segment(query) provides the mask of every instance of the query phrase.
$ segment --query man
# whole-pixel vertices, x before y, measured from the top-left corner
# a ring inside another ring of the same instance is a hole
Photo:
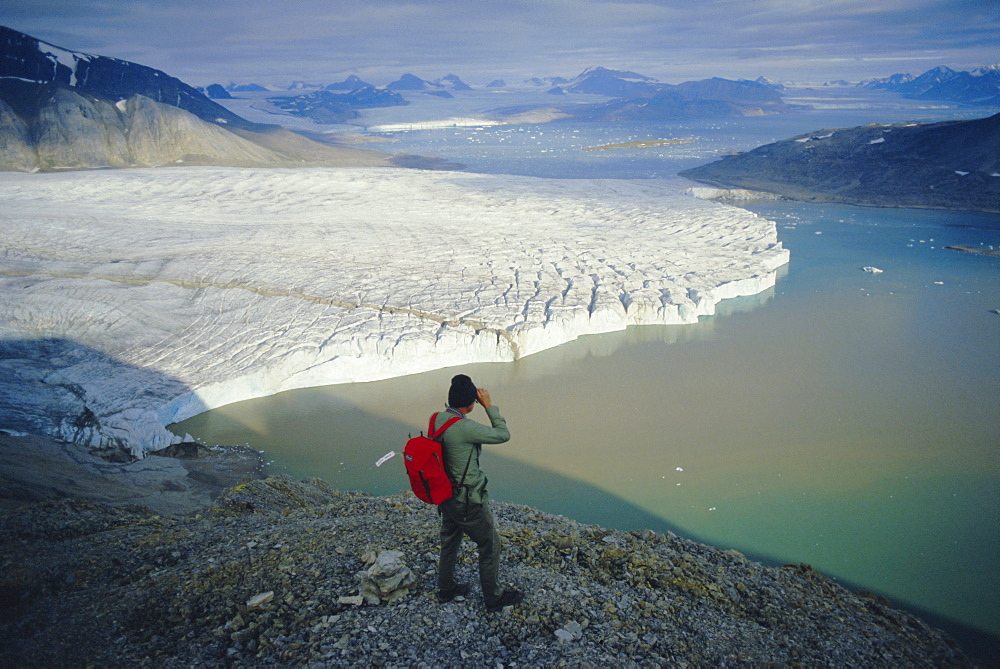
[[[454,487],[455,495],[438,506],[441,517],[441,549],[438,577],[438,599],[442,604],[468,592],[468,585],[455,582],[455,564],[464,533],[477,544],[479,561],[479,576],[486,608],[493,613],[523,600],[523,594],[513,589],[504,590],[498,583],[498,571],[501,548],[501,541],[488,503],[487,478],[478,465],[482,444],[500,444],[508,441],[510,437],[506,422],[492,402],[488,390],[476,387],[468,376],[460,374],[453,377],[449,391],[447,409],[436,417],[435,430],[454,416],[462,417],[438,438],[442,444],[445,468]],[[466,417],[474,410],[476,401],[483,406],[492,425],[487,426]]]

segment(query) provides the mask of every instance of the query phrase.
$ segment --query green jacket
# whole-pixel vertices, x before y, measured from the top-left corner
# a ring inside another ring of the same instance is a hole
[[[511,438],[505,420],[500,414],[497,406],[492,406],[486,410],[492,426],[487,426],[467,417],[455,422],[439,439],[442,444],[445,468],[453,484],[457,486],[462,479],[463,473],[468,463],[462,490],[456,490],[456,501],[480,504],[487,498],[487,478],[479,467],[479,458],[483,444],[498,444],[506,442]],[[438,414],[435,423],[436,430],[456,414],[443,410]]]

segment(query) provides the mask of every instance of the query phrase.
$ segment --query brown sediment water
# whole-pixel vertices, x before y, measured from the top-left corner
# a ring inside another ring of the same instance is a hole
[[[387,493],[407,487],[398,456],[376,468],[375,462],[425,426],[428,414],[442,408],[450,376],[460,370],[490,390],[514,435],[507,445],[486,447],[482,461],[493,497],[623,529],[653,526],[766,560],[807,563],[830,576],[989,633],[1000,634],[1000,571],[994,559],[1000,546],[1000,319],[990,310],[1000,307],[1000,270],[994,258],[952,252],[943,246],[999,237],[995,232],[946,225],[959,214],[869,210],[838,206],[807,210],[805,205],[763,204],[754,207],[776,220],[793,262],[774,288],[759,296],[723,302],[717,315],[688,326],[649,326],[589,337],[510,363],[472,365],[375,382],[301,390],[217,409],[176,426],[210,443],[250,443],[293,475],[322,477],[337,487]],[[863,266],[878,266],[883,273],[864,272]]]

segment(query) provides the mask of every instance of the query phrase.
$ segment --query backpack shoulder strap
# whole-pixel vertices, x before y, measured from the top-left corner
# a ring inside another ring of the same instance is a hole
[[[427,434],[430,438],[435,439],[440,436],[452,425],[463,418],[463,416],[457,416],[453,417],[443,424],[440,430],[435,430],[434,424],[439,413],[435,413],[430,417]]]
[[[434,430],[434,424],[439,413],[434,414],[430,417],[428,429],[428,436],[434,439],[441,436],[451,425],[465,417],[463,416],[454,416],[442,425],[441,429],[437,431]],[[475,449],[471,449],[461,480],[457,487],[461,487],[464,483],[471,461]]]

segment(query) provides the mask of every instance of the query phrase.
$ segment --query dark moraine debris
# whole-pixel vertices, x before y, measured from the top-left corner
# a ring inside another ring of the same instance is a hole
[[[501,666],[770,666],[963,667],[975,665],[947,635],[874,596],[852,592],[805,565],[763,566],[734,551],[723,551],[669,534],[640,531],[624,532],[582,524],[521,505],[494,504],[505,547],[501,576],[529,594],[524,602],[494,615],[486,613],[476,585],[467,596],[439,605],[434,591],[439,523],[436,511],[407,492],[385,497],[335,490],[321,481],[280,477],[242,483],[225,492],[213,507],[181,515],[158,515],[136,506],[120,507],[66,498],[29,504],[0,517],[0,666],[106,665],[111,666]],[[386,557],[411,581],[385,603],[362,595],[376,562]],[[471,544],[459,559],[459,578],[475,585],[476,557]]]
[[[952,245],[944,247],[947,249],[967,253],[1000,257],[1000,249],[988,249],[972,247],[965,245]]]

